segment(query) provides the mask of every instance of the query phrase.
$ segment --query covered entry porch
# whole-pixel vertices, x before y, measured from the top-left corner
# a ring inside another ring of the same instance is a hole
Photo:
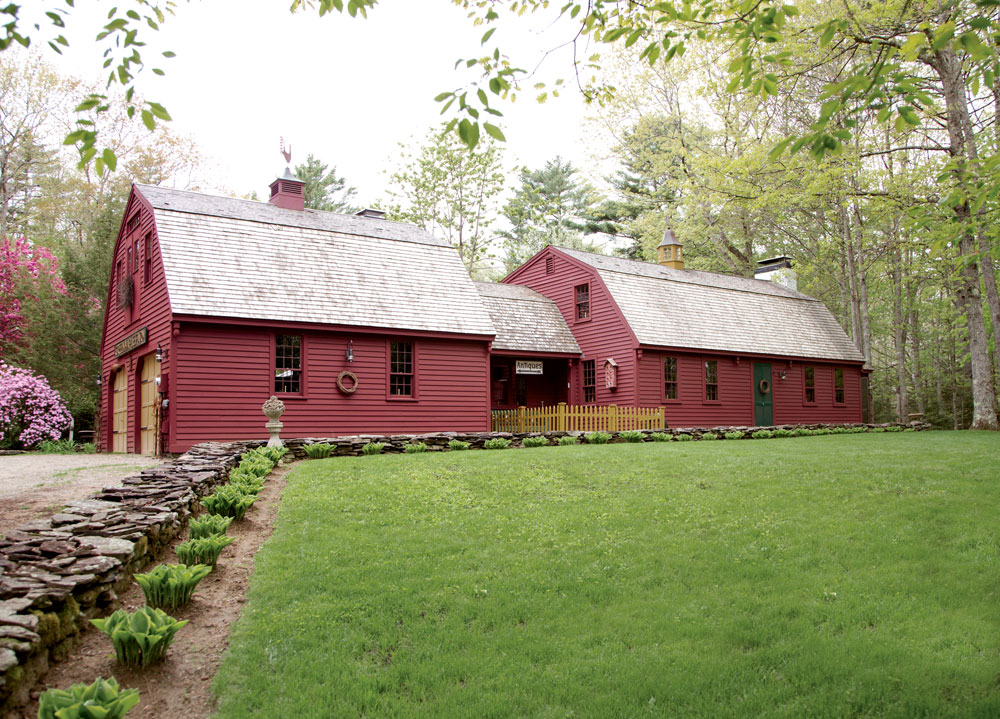
[[[490,375],[491,409],[496,410],[524,407],[549,407],[568,402],[569,394],[570,361],[565,357],[544,357],[520,355],[501,355],[493,354],[491,358]]]

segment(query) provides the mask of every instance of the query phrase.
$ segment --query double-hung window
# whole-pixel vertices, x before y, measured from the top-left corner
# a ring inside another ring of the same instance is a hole
[[[583,360],[582,367],[583,380],[582,384],[583,388],[583,399],[584,403],[592,403],[596,401],[596,367],[595,360]]]
[[[815,374],[815,368],[812,366],[805,366],[803,369],[804,395],[804,402],[808,404],[814,404],[816,401]]]
[[[664,400],[676,400],[679,398],[678,393],[678,368],[677,357],[669,356],[663,357],[664,369]]]
[[[298,335],[276,335],[275,348],[274,389],[275,393],[302,394],[302,337]]]
[[[575,316],[576,320],[585,320],[590,318],[590,289],[589,284],[578,285],[574,287],[575,295]]]
[[[414,361],[413,346],[412,342],[391,341],[389,347],[389,397],[414,397]]]
[[[842,368],[834,368],[834,400],[836,404],[845,404],[846,400],[845,393],[844,376],[844,372]]]
[[[718,373],[718,360],[705,360],[704,365],[705,391],[705,401],[717,401],[719,398]]]

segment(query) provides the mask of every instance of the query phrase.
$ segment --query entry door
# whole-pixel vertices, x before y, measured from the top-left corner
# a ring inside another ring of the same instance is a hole
[[[754,370],[755,424],[759,426],[773,426],[773,399],[771,383],[772,379],[771,364],[755,363]]]
[[[115,373],[113,388],[113,425],[112,429],[113,439],[113,452],[127,452],[128,418],[128,401],[127,370],[123,367]]]
[[[155,380],[160,374],[160,363],[156,361],[154,355],[150,354],[143,360],[141,376],[140,393],[141,400],[140,409],[140,450],[142,454],[156,454],[156,398],[157,394]]]

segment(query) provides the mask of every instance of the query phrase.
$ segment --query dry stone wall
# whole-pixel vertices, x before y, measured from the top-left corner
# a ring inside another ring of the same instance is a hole
[[[117,594],[129,584],[133,574],[157,558],[199,509],[198,500],[226,480],[243,452],[264,442],[197,445],[182,456],[125,479],[120,487],[108,488],[89,500],[71,502],[60,512],[46,519],[32,521],[0,538],[0,717],[11,717],[28,701],[29,693],[51,663],[66,657],[87,620],[111,612],[117,604]]]

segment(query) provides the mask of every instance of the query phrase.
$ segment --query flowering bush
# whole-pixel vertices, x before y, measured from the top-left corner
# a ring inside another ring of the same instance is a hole
[[[4,355],[6,350],[17,343],[21,338],[23,319],[21,315],[22,302],[34,300],[30,291],[26,297],[18,283],[22,280],[28,280],[29,288],[47,281],[58,294],[66,294],[67,290],[58,273],[58,260],[50,251],[43,247],[34,245],[24,237],[12,239],[0,237],[0,356]]]
[[[46,379],[26,369],[11,367],[0,361],[0,447],[22,446],[27,449],[46,439],[56,440],[70,424],[71,416],[61,396],[50,387]]]

